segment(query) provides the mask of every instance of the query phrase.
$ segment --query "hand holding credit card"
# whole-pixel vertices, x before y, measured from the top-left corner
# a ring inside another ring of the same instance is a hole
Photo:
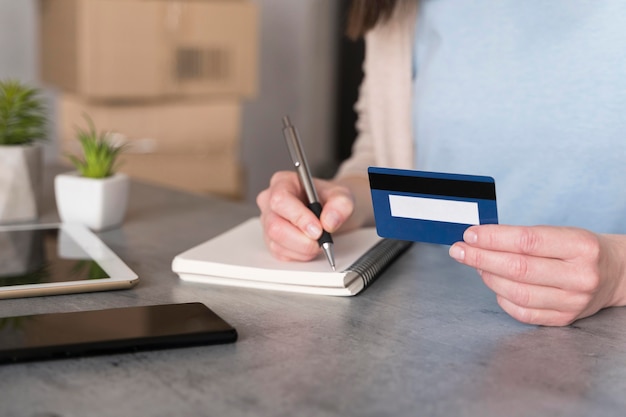
[[[494,178],[482,176],[370,167],[368,171],[377,233],[382,237],[403,240],[450,245],[463,239],[463,232],[472,225],[498,223]]]

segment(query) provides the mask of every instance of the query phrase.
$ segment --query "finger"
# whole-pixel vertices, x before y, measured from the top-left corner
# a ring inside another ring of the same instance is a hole
[[[501,296],[497,296],[497,301],[502,309],[518,321],[529,324],[549,326],[565,326],[570,324],[578,318],[576,315],[569,312],[563,312],[554,310],[536,309],[521,307]]]
[[[259,193],[256,199],[257,204],[262,211],[266,211],[270,209],[270,199],[272,194],[275,190],[280,189],[299,197],[302,193],[302,190],[296,176],[293,172],[283,171],[278,171],[272,175],[269,187]]]
[[[528,284],[512,281],[494,274],[483,271],[479,274],[486,285],[498,295],[506,299],[520,307],[530,309],[544,309],[578,313],[582,311],[589,305],[591,298],[589,294],[566,291],[558,288]]]
[[[320,198],[324,203],[322,213],[320,218],[323,228],[328,232],[333,233],[347,221],[354,211],[354,200],[352,195],[347,187],[339,186],[333,186],[329,187],[324,187],[320,188]]]
[[[256,198],[256,204],[260,210],[262,216],[264,212],[270,211],[269,210],[269,199],[270,191],[269,189],[265,189],[258,194]]]
[[[322,232],[322,227],[320,222],[316,215],[309,209],[301,199],[301,190],[296,176],[289,173],[276,173],[272,178],[270,187],[268,191],[266,206],[266,211],[270,211],[283,218],[294,225],[311,239],[318,239]]]
[[[299,194],[304,199],[305,193],[300,180],[296,172],[292,171],[276,171],[272,176],[270,180],[270,188],[280,187],[287,189],[295,194]]]
[[[567,227],[537,226],[481,225],[468,228],[464,234],[464,241],[472,246],[499,251],[521,253],[536,256],[566,259],[571,259],[577,257],[581,254],[592,255],[599,249],[598,237],[592,233],[582,229]]]
[[[571,291],[585,291],[589,286],[579,279],[579,272],[574,264],[557,259],[523,255],[516,253],[501,252],[473,247],[463,242],[456,242],[450,249],[450,255],[458,261],[464,264],[489,273],[520,283],[553,287]]]
[[[291,223],[285,219],[271,212],[262,216],[261,220],[263,225],[265,242],[274,256],[281,259],[308,260],[313,259],[319,252],[319,246],[316,240],[310,239]]]

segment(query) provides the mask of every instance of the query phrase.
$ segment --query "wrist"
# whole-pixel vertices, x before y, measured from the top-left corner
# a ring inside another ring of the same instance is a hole
[[[342,230],[354,229],[373,224],[373,213],[371,199],[371,194],[369,186],[369,181],[367,177],[359,176],[352,176],[348,177],[343,177],[335,180],[336,183],[349,189],[353,199],[354,205],[354,210],[349,220],[343,225]]]
[[[608,256],[608,267],[606,272],[607,278],[614,281],[613,292],[609,300],[609,306],[626,306],[626,235],[604,235],[608,242],[609,249]]]

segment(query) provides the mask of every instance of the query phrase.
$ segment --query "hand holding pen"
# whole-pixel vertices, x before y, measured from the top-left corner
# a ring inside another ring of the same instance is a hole
[[[322,211],[322,207],[309,169],[308,164],[297,130],[291,123],[288,116],[283,117],[283,134],[288,147],[291,158],[297,173],[298,177],[307,197],[309,208],[319,219]],[[332,269],[336,270],[333,246],[333,242],[331,234],[324,230],[318,241],[320,246],[324,252]]]

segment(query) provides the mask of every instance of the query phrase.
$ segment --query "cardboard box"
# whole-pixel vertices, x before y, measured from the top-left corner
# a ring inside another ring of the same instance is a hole
[[[169,97],[217,95],[235,97],[254,97],[257,86],[257,8],[254,3],[241,0],[39,0],[40,30],[40,75],[43,82],[91,100],[131,100]]]
[[[58,115],[57,134],[61,142],[73,142],[77,146],[76,134],[78,128],[84,129],[88,127],[86,116],[90,118],[98,129],[111,132],[115,135],[117,140],[130,143],[128,152],[135,153],[198,154],[239,153],[241,130],[241,103],[235,100],[213,99],[190,99],[133,103],[116,103],[112,104],[89,102],[75,95],[62,94],[58,96],[57,107]]]
[[[110,104],[89,102],[79,97],[71,95],[60,95],[57,105],[58,112],[57,129],[62,160],[67,162],[66,153],[80,154],[81,150],[76,135],[78,128],[88,129],[87,115],[94,123],[98,131],[111,131],[113,140],[128,144],[127,150],[120,158],[120,171],[140,179],[193,192],[204,193],[215,193],[236,198],[242,198],[245,184],[244,172],[240,162],[241,104],[237,100],[193,99],[139,103],[120,103]]]
[[[124,172],[133,177],[147,182],[200,194],[216,194],[233,199],[241,199],[244,195],[244,181],[245,173],[237,157],[232,155],[225,154],[215,155],[176,155],[154,154],[125,154],[120,159],[122,164],[119,171]]]

